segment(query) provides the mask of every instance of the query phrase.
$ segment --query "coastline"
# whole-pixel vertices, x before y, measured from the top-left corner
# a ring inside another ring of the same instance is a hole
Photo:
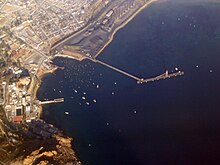
[[[20,164],[30,164],[34,161],[38,161],[47,162],[47,159],[62,162],[61,164],[72,163],[70,164],[81,165],[79,157],[75,151],[73,143],[73,137],[68,136],[61,130],[50,124],[45,122],[42,115],[43,111],[43,106],[40,104],[38,104],[39,109],[38,118],[34,121],[22,127],[26,129],[20,130],[14,134],[20,137],[16,146],[19,150],[16,151],[16,155],[12,155],[16,158],[11,163]],[[28,88],[28,93],[32,94],[32,98],[31,102],[35,104],[39,102],[37,95],[41,86],[42,81],[43,77],[54,72],[61,67],[55,66],[51,67],[44,67],[42,62],[38,67],[37,73],[31,77],[31,81]],[[121,29],[125,26],[138,14],[149,5],[158,0],[150,0],[142,5],[143,6],[138,9],[129,17],[111,32],[107,41],[94,57],[95,59],[112,41],[117,31]],[[91,59],[84,56],[80,56],[80,54],[73,54],[67,55],[63,54],[59,54],[49,58],[52,60],[57,57],[68,58],[76,60],[81,61],[85,59]],[[78,33],[84,29],[81,29]],[[39,53],[36,49],[35,51]],[[14,156],[18,156],[17,158]],[[24,152],[17,152],[22,151]],[[25,149],[28,148],[28,150]]]
[[[114,165],[118,164],[135,165],[148,163],[153,164],[167,163],[172,165],[178,161],[185,160],[185,163],[217,161],[216,153],[218,149],[218,129],[216,125],[218,121],[218,89],[213,85],[218,84],[218,48],[217,33],[213,33],[218,27],[217,14],[211,10],[213,6],[207,6],[208,10],[199,8],[198,5],[188,5],[169,2],[161,5],[159,0],[142,11],[122,29],[112,35],[115,29],[126,21],[130,16],[112,29],[110,34],[93,55],[97,53],[112,37],[112,41],[103,48],[103,52],[98,53],[96,58],[77,62],[74,56],[67,56],[62,53],[56,56],[48,55],[52,61],[47,62],[62,68],[46,67],[47,61],[38,66],[37,72],[32,71],[30,76],[34,86],[31,95],[35,105],[39,105],[38,110],[43,117],[32,122],[47,121],[42,127],[34,127],[41,131],[47,126],[57,126],[63,137],[56,135],[52,131],[52,137],[45,139],[38,134],[27,126],[22,127],[19,131],[7,129],[7,123],[0,122],[0,128],[2,132],[1,138],[6,140],[3,144],[1,139],[0,164],[46,164],[48,159],[58,161],[61,155],[61,159],[67,160],[68,156],[64,153],[70,149],[75,152],[77,159],[83,163],[101,165],[108,163]],[[99,64],[96,59],[135,75],[153,75],[157,76],[160,70],[169,69],[176,70],[175,66],[187,72],[187,77],[174,80],[155,82],[144,85],[138,85],[129,78]],[[46,101],[59,97],[65,97],[65,103],[61,104],[43,105],[37,100]],[[190,61],[186,57],[186,47],[192,48],[192,41],[206,46],[200,54],[201,48],[198,44],[187,56],[194,57]],[[161,20],[165,21],[166,25],[162,31],[174,33],[170,39],[168,33],[156,37],[161,26]],[[191,18],[195,18],[198,24],[195,29],[185,27],[177,21],[180,16],[182,24],[187,26],[192,22]],[[82,98],[84,92],[90,105],[87,106]],[[206,23],[206,18],[199,16],[205,16],[214,18]],[[16,162],[5,163],[6,157]],[[191,96],[186,96],[193,93],[196,100],[192,101]],[[144,5],[139,5],[133,14]],[[181,155],[173,160],[172,155]],[[162,45],[161,51],[155,44]],[[195,39],[195,30],[199,37]],[[172,44],[180,40],[180,44]],[[51,162],[47,164],[57,164],[57,162]],[[210,29],[210,24],[216,28]],[[99,101],[93,103],[93,98]],[[33,134],[27,136],[30,130]],[[99,83],[99,90],[95,87]],[[69,164],[74,164],[70,159]],[[2,112],[6,111],[2,106]],[[206,124],[205,128],[201,121]],[[32,97],[35,92],[35,98]],[[66,164],[65,162],[58,164]]]
[[[110,37],[109,41],[103,46],[95,56],[95,58],[98,57],[99,54],[111,43],[114,38],[114,36],[118,31],[124,27],[137,16],[140,12],[146,8],[154,2],[159,1],[157,0],[151,0],[145,4],[139,9],[128,19],[114,30]]]
[[[108,40],[94,56],[93,58],[99,57],[97,56],[111,43],[114,38],[114,36],[118,31],[124,27],[131,21],[143,10],[153,3],[159,0],[149,0],[148,2],[144,3],[145,4],[141,7],[125,21],[123,23],[113,30],[113,31],[110,35]],[[92,59],[90,58],[86,58],[88,57],[82,54],[73,55],[73,57],[68,51],[68,54],[60,54],[53,56],[56,57],[61,57],[68,58],[76,60],[81,61],[85,59]],[[74,36],[72,36],[72,35],[66,38],[59,43],[51,47],[51,51],[52,50],[56,47],[57,47],[64,42],[78,34],[82,32],[86,27],[82,29],[74,34]]]
[[[35,147],[27,154],[21,157],[19,157],[12,161],[12,162],[16,164],[17,163],[27,165],[31,164],[34,160],[42,159],[41,162],[47,162],[47,158],[52,159],[61,163],[62,164],[70,163],[74,165],[82,165],[82,164],[74,148],[73,143],[73,137],[70,137],[65,134],[62,130],[49,123],[45,122],[42,116],[43,111],[43,107],[40,103],[38,106],[39,110],[39,115],[38,113],[39,118],[37,120],[30,124],[30,127],[34,127],[32,125],[36,123],[37,127],[39,125],[41,125],[40,131],[41,129],[47,135],[49,134],[50,137],[44,137],[44,135],[41,135],[37,134],[35,138],[35,134],[32,140],[27,138],[27,141],[23,141],[21,146],[18,146],[21,148],[26,145],[28,145],[25,143],[31,143],[34,141],[37,143]],[[53,69],[49,70],[45,70],[45,68],[41,67],[39,69],[36,75],[32,80],[34,85],[33,85],[32,89],[33,95],[33,100],[35,101],[39,101],[37,97],[37,93],[41,86],[42,81],[43,77],[49,74],[53,74],[57,69],[62,69],[62,67],[60,67],[53,65]],[[41,138],[48,142],[49,147],[43,142],[41,143]],[[37,133],[35,132],[30,131],[27,133],[33,134]]]
[[[38,73],[37,73],[35,78],[37,79],[33,79],[31,80],[35,82],[32,82],[36,84],[32,86],[33,90],[32,88],[33,97],[32,95],[33,99],[33,100],[37,100],[37,93],[40,87],[42,82],[42,78],[48,74],[52,74],[58,69],[60,68],[56,66],[51,70],[44,71],[40,69],[42,68],[39,69]]]
[[[39,89],[41,86],[42,81],[43,77],[44,77],[49,74],[53,74],[56,70],[60,68],[61,67],[56,67],[58,66],[54,67],[54,69],[45,71],[40,70],[37,75],[38,82],[35,83],[37,83],[35,87],[33,92],[34,92],[33,98],[34,100],[38,100],[37,97],[37,93]],[[39,116],[41,119],[42,115],[43,109],[42,105],[39,105]]]
[[[65,54],[58,54],[60,55],[56,55],[52,58],[55,59],[57,57],[67,58],[75,60],[81,61],[88,58],[84,57],[78,58],[76,58],[72,56]]]
[[[96,58],[113,40],[114,39],[114,35],[121,29],[124,27],[138,15],[138,14],[152,3],[158,1],[156,0],[150,0],[150,1],[146,3],[140,8],[130,17],[114,30],[110,36],[109,40],[105,43],[105,44],[94,57]],[[36,84],[33,90],[33,99],[38,100],[37,97],[37,92],[38,92],[42,82],[42,78],[48,74],[54,73],[59,67],[56,66],[55,68],[51,70],[48,70],[44,71],[41,67],[39,70],[36,76],[37,80],[34,80]],[[85,59],[89,59],[92,60],[89,58],[87,58],[83,56],[80,58],[76,58],[70,55],[58,54],[60,55],[56,55],[50,59],[52,59],[52,60],[56,58],[57,57],[67,58],[75,60],[81,61]],[[39,117],[42,121],[43,120],[42,116],[43,110],[43,106],[41,105],[39,105]],[[71,147],[75,152],[73,144],[72,145],[68,147]],[[66,137],[68,138],[73,139],[72,137]],[[76,155],[77,159],[79,158],[78,155]],[[65,133],[64,134],[65,136]]]

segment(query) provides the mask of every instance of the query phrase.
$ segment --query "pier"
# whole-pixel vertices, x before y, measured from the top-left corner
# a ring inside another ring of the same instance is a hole
[[[151,78],[143,79],[143,78],[136,82],[139,84],[151,82],[158,81],[164,79],[175,77],[184,75],[184,72],[180,71],[178,71],[174,73],[169,73],[167,69],[165,73],[155,77]]]
[[[88,58],[89,59],[93,61],[94,62],[98,63],[111,69],[127,76],[137,81],[138,84],[140,84],[152,82],[170,78],[184,75],[184,72],[182,71],[177,71],[173,73],[169,73],[168,70],[164,71],[166,72],[158,76],[150,78],[145,78],[147,79],[137,77],[129,73],[115,67],[111,65],[96,59]]]
[[[112,66],[108,64],[98,60],[94,60],[94,61],[107,67],[118,72],[127,76],[136,80],[136,81],[140,81],[140,78],[137,77],[122,70]]]
[[[57,99],[45,101],[40,101],[39,103],[42,105],[48,104],[57,103],[64,102],[64,98],[57,98]]]

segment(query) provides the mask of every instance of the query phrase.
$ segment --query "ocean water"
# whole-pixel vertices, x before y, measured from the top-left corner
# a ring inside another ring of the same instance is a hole
[[[171,71],[176,67],[185,72],[185,76],[139,85],[132,79],[98,64],[87,60],[80,62],[69,59],[57,58],[54,63],[65,68],[45,77],[37,96],[40,100],[64,97],[66,102],[44,106],[43,118],[47,121],[62,129],[65,133],[74,139],[73,145],[81,161],[86,165],[187,165],[216,165],[220,163],[220,64],[220,3],[185,1],[162,1],[153,4],[142,12],[125,27],[116,34],[112,43],[100,54],[99,59],[140,77],[149,77],[161,74],[167,69]],[[64,114],[69,111],[69,115]]]

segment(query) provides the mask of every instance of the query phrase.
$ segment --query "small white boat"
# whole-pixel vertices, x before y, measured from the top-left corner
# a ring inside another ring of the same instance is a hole
[[[87,105],[90,105],[89,102],[86,102]]]
[[[98,90],[99,86],[99,85],[96,86]]]
[[[98,101],[95,99],[92,101],[95,103]]]
[[[68,115],[69,115],[69,112],[66,111],[65,114]]]
[[[84,100],[87,98],[83,97],[81,98]]]

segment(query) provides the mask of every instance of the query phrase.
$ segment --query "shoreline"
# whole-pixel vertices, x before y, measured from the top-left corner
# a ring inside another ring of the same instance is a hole
[[[58,69],[60,68],[56,66],[54,69],[46,71],[39,71],[40,73],[38,73],[37,72],[36,77],[38,80],[33,80],[31,81],[36,81],[35,84],[36,82],[35,88],[33,90],[33,100],[38,100],[37,95],[37,94],[42,82],[42,78],[46,76],[48,74],[52,74]],[[40,72],[44,72],[42,73]]]
[[[118,31],[124,27],[131,21],[141,12],[146,8],[153,3],[159,1],[157,0],[150,0],[147,2],[141,7],[125,21],[123,23],[113,30],[112,34],[109,37],[109,39],[103,46],[94,56],[94,58],[97,58],[104,49],[113,41],[114,37],[114,36]],[[81,55],[81,58],[78,59],[70,55],[66,54],[58,54],[60,55],[55,55],[55,56],[51,58],[54,59],[54,57],[61,57],[68,58],[76,60],[81,61],[85,59],[89,59],[91,58],[87,58],[85,55]],[[74,36],[70,36],[65,39],[61,41],[61,43],[56,44],[56,47],[60,45],[60,44]],[[75,35],[76,35],[83,31],[86,27],[82,29],[74,34]],[[51,49],[52,50],[54,49],[54,45]]]
[[[32,95],[31,102],[37,105],[39,109],[37,116],[37,120],[34,121],[28,125],[26,125],[26,129],[22,130],[25,132],[18,132],[15,135],[21,136],[30,134],[27,136],[23,136],[27,138],[21,139],[20,143],[17,144],[20,150],[26,153],[17,153],[19,157],[11,161],[14,163],[30,164],[37,159],[43,159],[48,157],[48,159],[53,159],[64,163],[60,164],[67,164],[63,162],[74,163],[77,165],[81,165],[80,159],[80,155],[78,155],[75,149],[74,140],[72,136],[68,136],[62,129],[58,128],[54,125],[48,123],[44,120],[43,116],[44,108],[42,104],[38,104],[39,100],[37,95],[42,84],[44,77],[49,74],[54,73],[58,69],[62,68],[53,64],[53,67],[49,68],[45,68],[41,63],[38,67],[37,71],[31,77],[31,81],[28,87],[28,92]],[[112,31],[108,37],[106,43],[102,43],[104,44],[96,54],[95,53],[94,59],[113,41],[115,35],[118,31],[124,27],[143,10],[151,4],[158,0],[150,0],[144,3],[139,9],[137,8],[135,12],[131,15]],[[71,54],[67,55],[63,54],[59,54],[52,57],[47,56],[52,60],[58,57],[67,58],[75,60],[81,61],[86,59],[93,60],[85,56],[77,55],[80,57],[75,56]],[[86,27],[75,33],[79,33],[86,28]],[[26,151],[25,150],[28,145],[30,150]],[[35,128],[38,127],[36,130],[32,129],[29,130],[29,128]],[[46,127],[53,129],[51,130],[47,130]],[[54,49],[51,46],[50,51]],[[42,61],[46,63],[46,60]],[[68,36],[65,40],[69,38]],[[36,49],[35,51],[39,53]],[[50,145],[48,149],[48,144]],[[46,141],[47,143],[43,143]],[[40,126],[37,125],[40,124]]]
[[[52,60],[58,57],[59,59],[59,57],[64,58],[73,59],[74,60],[81,61],[88,58],[84,57],[83,57],[79,59],[78,59],[70,55],[64,54],[58,54],[60,55],[55,55],[52,59]]]
[[[94,57],[96,58],[113,40],[114,39],[114,35],[121,29],[124,27],[131,21],[143,10],[147,7],[154,2],[158,1],[156,0],[151,0],[145,4],[140,8],[130,17],[114,30],[112,34],[111,34],[109,39],[106,43],[99,51]],[[54,69],[46,71],[39,70],[39,72],[36,76],[38,80],[36,83],[35,89],[33,90],[34,94],[33,95],[35,100],[38,100],[37,95],[38,92],[41,86],[42,80],[42,78],[48,74],[54,73],[59,67],[56,66]],[[60,55],[56,55],[50,59],[52,60],[56,58],[56,57],[67,58],[80,61],[87,59],[89,59],[83,56],[81,57],[83,58],[78,59],[70,55],[58,54]],[[39,119],[40,119],[44,121],[42,114],[43,116],[43,106],[41,105],[39,105]],[[74,151],[75,153],[74,145],[71,145],[71,147]],[[79,158],[78,154],[76,154],[76,157]],[[73,141],[73,137],[68,137],[71,138]],[[65,133],[62,134],[66,135]]]
[[[95,58],[99,56],[97,55],[100,55],[101,52],[113,41],[114,37],[114,36],[118,31],[124,27],[131,21],[142,11],[154,2],[159,1],[157,0],[151,0],[145,4],[140,8],[130,17],[124,22],[114,30],[112,34],[111,34],[109,39],[107,43],[106,41],[106,44],[100,49],[98,53],[96,53]]]
[[[41,86],[42,81],[43,77],[44,77],[49,74],[53,74],[54,72],[60,68],[61,67],[57,67],[57,65],[54,69],[46,71],[47,72],[41,71],[39,71],[41,72],[37,74],[37,79],[38,79],[37,83],[33,92],[34,92],[33,99],[34,100],[38,100],[37,95],[38,92]],[[42,119],[43,107],[42,105],[39,105],[39,118]]]

